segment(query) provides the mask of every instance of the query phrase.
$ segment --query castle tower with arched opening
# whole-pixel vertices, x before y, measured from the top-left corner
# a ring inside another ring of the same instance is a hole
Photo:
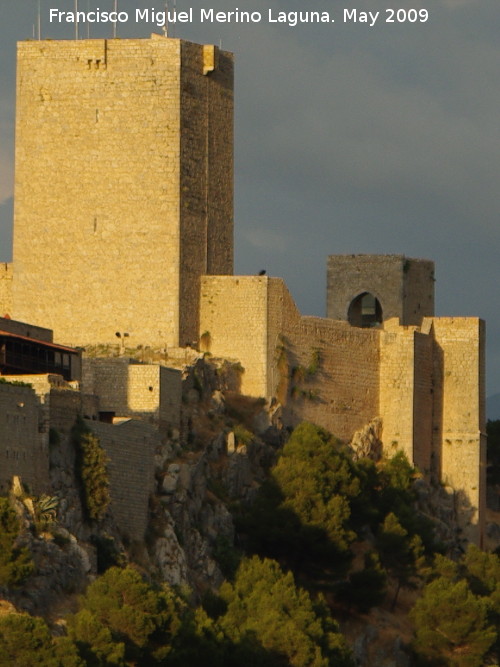
[[[327,317],[338,320],[348,321],[352,326],[365,327],[377,326],[392,318],[399,318],[401,325],[421,325],[423,317],[434,317],[434,262],[427,260],[407,258],[403,255],[380,255],[358,254],[356,255],[332,255],[328,257],[327,278]]]

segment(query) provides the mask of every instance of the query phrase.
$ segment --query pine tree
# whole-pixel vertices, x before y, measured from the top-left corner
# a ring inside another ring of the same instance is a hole
[[[496,639],[496,630],[487,622],[487,606],[485,601],[475,596],[470,590],[465,579],[455,582],[445,577],[440,577],[425,587],[422,597],[417,602],[411,613],[416,629],[415,647],[420,654],[432,659],[444,659],[447,665],[455,667],[480,667],[484,664],[483,659]]]

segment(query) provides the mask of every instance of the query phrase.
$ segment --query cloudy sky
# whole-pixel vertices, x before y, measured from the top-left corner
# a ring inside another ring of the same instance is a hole
[[[437,315],[479,315],[488,321],[488,394],[500,392],[500,182],[500,44],[498,38],[500,7],[498,0],[309,0],[250,0],[239,9],[261,11],[264,20],[256,25],[199,23],[199,7],[212,7],[218,11],[234,10],[238,5],[230,0],[177,0],[177,10],[194,9],[195,22],[176,26],[175,36],[221,45],[236,55],[236,272],[253,274],[264,267],[269,274],[284,277],[303,314],[325,315],[326,254],[340,253],[399,253],[436,261]],[[33,37],[37,0],[0,1],[0,260],[10,260],[13,160],[15,41]],[[267,22],[269,8],[275,11],[328,10],[336,23],[291,26]],[[72,11],[75,0],[41,0],[43,37],[73,38],[74,26],[48,24],[49,7]],[[385,24],[386,8],[428,9],[429,19],[424,23]],[[342,22],[344,8],[381,12],[375,26]],[[145,37],[156,27],[132,21],[118,28],[118,37]],[[118,7],[133,17],[136,8],[164,9],[164,4],[137,0],[118,0]],[[79,9],[111,10],[114,0],[79,0]],[[109,26],[93,29],[91,36],[111,36]]]

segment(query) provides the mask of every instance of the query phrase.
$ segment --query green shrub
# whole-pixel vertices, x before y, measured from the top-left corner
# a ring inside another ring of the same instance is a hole
[[[16,514],[10,505],[8,499],[4,497],[0,497],[0,586],[11,586],[15,587],[21,585],[25,580],[34,570],[34,564],[30,553],[27,548],[17,546],[16,543],[20,529],[20,524]]]
[[[75,646],[71,640],[65,637],[55,639],[51,637],[49,630],[43,619],[15,613],[0,617],[0,665],[22,667],[84,667],[84,663],[79,656]]]
[[[109,460],[97,437],[85,424],[79,417],[72,431],[72,438],[76,448],[75,472],[81,486],[83,504],[88,520],[99,520],[103,518],[110,503],[109,480],[107,465]]]

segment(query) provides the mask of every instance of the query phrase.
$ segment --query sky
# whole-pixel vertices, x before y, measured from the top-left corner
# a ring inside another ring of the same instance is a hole
[[[308,0],[250,0],[239,8],[263,13],[261,23],[200,23],[200,7],[232,12],[239,5],[229,0],[177,0],[177,11],[193,8],[194,23],[171,25],[169,35],[203,43],[214,43],[235,53],[235,273],[254,274],[265,268],[270,275],[283,277],[303,314],[326,315],[326,255],[349,253],[395,253],[434,260],[436,264],[436,316],[481,316],[487,322],[487,395],[500,392],[500,300],[499,291],[500,225],[500,40],[500,5],[498,0]],[[15,41],[33,37],[37,0],[0,0],[0,261],[11,258],[15,90]],[[164,10],[164,3],[139,0],[117,0],[119,9],[130,13],[130,22],[118,26],[118,37],[143,37],[162,30],[153,24],[135,23],[135,8]],[[48,24],[48,8],[73,11],[75,0],[40,0],[43,38],[74,38],[74,24]],[[329,11],[335,23],[291,25],[267,22],[270,8],[275,18],[279,11]],[[427,22],[386,23],[389,8],[428,10]],[[375,24],[343,22],[344,8],[381,13]],[[79,9],[111,10],[115,0],[79,0]],[[93,27],[90,36],[112,36],[110,25]]]

